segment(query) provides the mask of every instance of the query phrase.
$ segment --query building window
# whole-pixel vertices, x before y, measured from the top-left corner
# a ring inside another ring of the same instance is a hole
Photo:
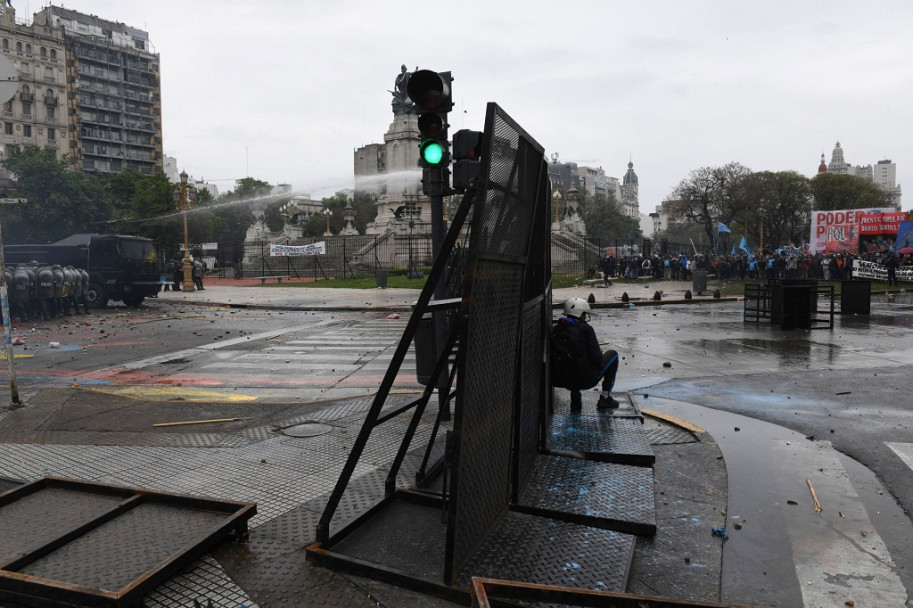
[[[56,108],[53,106],[46,106],[47,112],[47,122],[56,122]]]
[[[56,49],[51,49],[50,52],[50,60],[52,61],[56,61],[57,59],[57,53]]]
[[[46,47],[40,47],[40,56],[42,59],[46,59],[47,57],[47,51]]]
[[[29,102],[22,102],[22,114],[25,116],[31,116],[31,103]]]
[[[13,100],[8,100],[4,105],[4,111],[10,113],[14,112],[13,111]]]
[[[24,125],[23,128],[23,136],[26,137],[31,137],[32,135],[32,126],[30,125]]]
[[[47,133],[47,137],[48,141],[55,141],[56,139],[56,130],[53,128],[48,128]]]
[[[8,51],[10,47],[9,46],[9,40],[4,38],[2,41],[2,48],[4,51]]]
[[[5,134],[8,135],[13,135],[14,131],[13,123],[7,122],[5,123],[4,124]]]
[[[27,56],[31,57],[32,55],[32,48],[30,44],[26,44],[25,51]]]
[[[16,51],[18,54],[22,54],[23,50],[23,46],[21,42],[17,42],[16,45]]]

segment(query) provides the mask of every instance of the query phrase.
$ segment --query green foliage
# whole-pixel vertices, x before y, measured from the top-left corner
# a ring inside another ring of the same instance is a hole
[[[583,201],[580,206],[583,219],[586,226],[587,238],[594,241],[609,242],[615,241],[626,242],[633,242],[638,241],[643,237],[638,220],[624,215],[617,202],[614,192],[610,192],[607,198],[601,195],[594,197],[590,196],[585,192],[577,194],[583,196]]]
[[[889,203],[886,193],[876,184],[864,178],[841,174],[820,173],[811,180],[811,191],[814,198],[814,210],[821,210],[857,209],[883,206]]]
[[[7,147],[7,154],[2,162],[3,166],[13,172],[16,178],[15,190],[7,195],[29,199],[28,203],[3,210],[3,224],[6,234],[5,243],[52,242],[78,232],[94,232],[98,226],[110,217],[113,210],[100,182],[91,175],[69,171],[66,159],[58,160],[53,149],[31,146],[21,147],[12,145]]]
[[[760,229],[763,213],[764,239],[766,243],[779,245],[790,241],[798,243],[807,238],[809,231],[809,214],[811,207],[811,190],[808,178],[792,171],[755,173],[744,180],[743,184],[748,204],[743,211],[748,225],[742,233],[756,235],[758,239],[752,241],[758,244],[760,237]]]
[[[71,170],[67,160],[57,160],[53,150],[46,148],[8,146],[2,165],[14,173],[15,188],[5,195],[26,198],[29,203],[1,209],[6,243],[53,242],[74,233],[107,230],[153,237],[168,255],[175,255],[184,238],[183,217],[176,194],[178,186],[170,182],[163,173],[147,175],[128,169],[116,174],[89,173]],[[254,217],[246,203],[231,204],[232,199],[268,194],[271,190],[269,183],[246,177],[236,191],[216,202],[207,189],[199,189],[187,215],[189,240],[195,243],[219,241],[238,251],[247,231]]]
[[[269,204],[264,211],[264,220],[270,231],[276,232],[282,230],[285,220],[279,210],[282,205],[285,204],[285,201],[280,201]]]
[[[267,182],[249,177],[245,177],[238,181],[235,190],[225,195],[226,199],[243,199],[252,198],[269,195],[272,191],[272,186]]]

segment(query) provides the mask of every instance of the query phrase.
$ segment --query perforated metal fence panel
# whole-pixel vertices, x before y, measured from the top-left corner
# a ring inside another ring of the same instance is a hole
[[[519,385],[519,397],[516,409],[515,441],[514,476],[512,487],[515,493],[512,499],[516,501],[534,466],[538,452],[540,411],[544,397],[544,385],[543,336],[544,330],[543,315],[549,311],[543,311],[543,298],[540,297],[524,304],[522,319],[521,368],[518,375]]]
[[[532,336],[525,336],[524,300],[532,300],[525,286],[533,236],[542,233],[542,205],[548,205],[548,194],[543,188],[544,149],[495,104],[489,104],[483,146],[483,162],[469,248],[470,274],[464,293],[460,341],[466,353],[461,359],[460,382],[454,419],[454,445],[446,552],[445,579],[453,581],[487,532],[507,511],[511,477],[511,440],[518,377],[523,377],[524,343],[541,351],[541,344]]]

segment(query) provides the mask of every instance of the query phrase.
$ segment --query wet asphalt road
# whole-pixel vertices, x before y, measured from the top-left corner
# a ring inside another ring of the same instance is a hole
[[[870,497],[859,491],[873,513],[892,512],[891,518],[876,522],[907,589],[913,588],[913,557],[909,516],[913,513],[913,472],[894,447],[913,444],[913,428],[908,395],[913,394],[913,350],[908,348],[913,324],[913,305],[904,297],[873,302],[872,315],[836,317],[834,329],[790,330],[744,322],[741,302],[708,302],[679,306],[650,306],[636,302],[634,307],[597,309],[593,322],[599,335],[623,357],[615,391],[632,393],[643,407],[666,403],[683,403],[721,412],[714,428],[715,438],[751,460],[753,447],[736,423],[727,426],[729,413],[776,424],[796,432],[793,441],[828,442],[849,458],[842,465],[872,490]],[[165,298],[150,301],[140,310],[119,307],[62,322],[16,325],[13,333],[25,336],[27,346],[16,349],[21,388],[50,385],[119,386],[152,394],[167,386],[170,397],[205,386],[208,400],[219,394],[246,394],[258,398],[307,398],[315,388],[301,383],[299,375],[291,374],[276,381],[276,373],[211,374],[203,370],[237,350],[259,351],[271,346],[270,337],[296,327],[296,336],[323,329],[325,325],[388,318],[388,310],[271,310],[198,306]],[[366,390],[376,373],[362,369],[364,383],[344,390]],[[907,515],[898,517],[884,501],[893,497]],[[390,319],[388,332],[395,337],[402,329],[401,321]],[[131,362],[157,360],[156,365],[130,366]],[[875,481],[855,461],[873,471]],[[411,379],[403,377],[403,388],[409,388]],[[232,341],[231,349],[217,347]]]
[[[831,441],[836,448],[873,470],[909,514],[913,514],[913,472],[885,444],[913,442],[913,419],[910,414],[913,390],[913,349],[909,348],[913,325],[913,305],[899,301],[874,303],[871,316],[837,316],[834,329],[782,330],[767,324],[744,323],[741,302],[715,302],[678,306],[641,306],[596,310],[592,321],[603,341],[623,357],[615,390],[688,402],[779,424],[811,438]],[[13,334],[22,336],[27,345],[15,348],[20,391],[32,385],[80,385],[201,386],[274,392],[286,395],[298,385],[298,374],[290,374],[281,382],[262,380],[268,373],[213,377],[194,369],[205,368],[206,358],[225,357],[216,346],[229,341],[251,340],[251,350],[269,346],[263,335],[312,324],[389,316],[389,311],[320,310],[300,311],[222,308],[181,304],[165,299],[152,299],[139,309],[118,306],[53,322],[14,324]],[[178,356],[170,366],[127,373],[119,364],[152,358],[206,346],[192,364],[183,364]],[[402,321],[388,321],[392,337],[402,330]]]
[[[638,306],[620,309],[597,309],[592,321],[602,339],[622,356],[616,389],[684,401],[776,423],[816,439],[831,441],[835,447],[873,470],[885,482],[908,515],[913,513],[913,473],[886,444],[913,442],[913,420],[910,415],[913,390],[913,349],[908,347],[913,329],[913,304],[898,302],[874,302],[871,315],[837,316],[834,329],[782,330],[767,324],[744,323],[741,302],[715,302],[678,306]],[[27,345],[16,348],[18,379],[23,389],[31,385],[110,384],[152,386],[175,385],[171,376],[179,376],[182,386],[282,391],[296,386],[295,374],[286,378],[287,388],[254,374],[213,378],[193,369],[205,366],[205,358],[183,366],[178,357],[168,369],[138,371],[130,375],[116,365],[204,346],[212,359],[222,356],[214,345],[315,323],[386,317],[388,311],[299,311],[222,308],[190,305],[155,298],[139,309],[117,306],[61,321],[15,324],[14,335],[23,335]],[[391,320],[390,328],[394,335],[402,326]],[[250,348],[261,348],[265,342],[254,339]]]

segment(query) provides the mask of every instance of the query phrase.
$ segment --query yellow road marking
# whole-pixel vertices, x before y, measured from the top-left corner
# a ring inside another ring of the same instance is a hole
[[[167,401],[205,402],[209,401],[228,402],[250,402],[258,400],[256,396],[187,387],[163,386],[124,386],[126,387],[87,388],[91,391],[127,397]]]
[[[35,356],[32,354],[14,354],[14,359],[27,358],[32,358]],[[7,356],[4,352],[1,356],[0,354],[0,360],[7,360]]]
[[[661,413],[654,410],[645,409],[641,409],[641,413],[654,418],[665,421],[695,433],[707,433],[704,429],[679,418]]]

